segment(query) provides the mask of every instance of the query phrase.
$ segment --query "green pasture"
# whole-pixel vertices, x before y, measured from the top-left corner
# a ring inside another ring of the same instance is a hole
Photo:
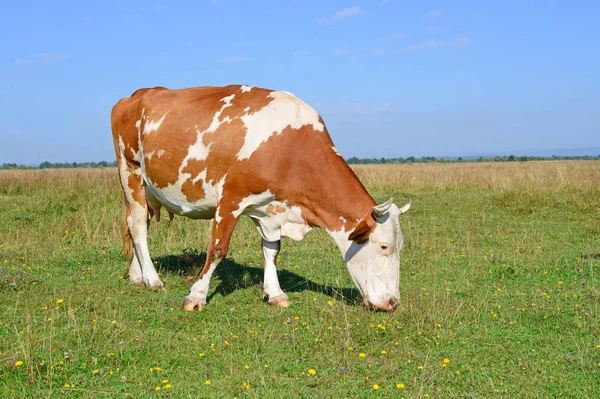
[[[361,304],[335,243],[323,231],[313,230],[302,243],[283,239],[278,265],[280,282],[293,304],[284,310],[270,306],[262,298],[262,258],[259,236],[247,218],[236,228],[227,260],[220,264],[212,281],[208,307],[201,312],[182,312],[182,303],[203,264],[211,222],[177,218],[150,224],[150,251],[167,291],[158,293],[132,285],[122,278],[130,264],[121,254],[119,223],[122,216],[122,198],[115,170],[31,171],[0,171],[0,397],[21,398],[63,397],[246,398],[491,398],[600,398],[600,162],[572,162],[542,162],[523,170],[519,163],[501,166],[454,165],[357,167],[357,172],[378,202],[393,196],[399,205],[412,199],[412,209],[399,220],[406,239],[401,261],[401,303],[395,313],[369,312]],[[478,167],[490,178],[467,178]]]

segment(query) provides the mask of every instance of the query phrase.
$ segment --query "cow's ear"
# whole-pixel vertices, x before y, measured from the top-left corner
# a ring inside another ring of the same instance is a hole
[[[357,243],[357,244],[361,244],[368,240],[371,233],[376,227],[376,223],[371,212],[369,212],[366,216],[361,219],[354,230],[353,230],[348,239]]]

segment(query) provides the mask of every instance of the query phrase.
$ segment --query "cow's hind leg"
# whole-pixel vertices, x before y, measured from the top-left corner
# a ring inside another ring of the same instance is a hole
[[[280,241],[271,242],[263,239],[262,242],[262,248],[264,259],[264,279],[263,286],[265,295],[269,297],[269,304],[281,307],[286,307],[290,305],[290,302],[288,297],[281,289],[277,275],[276,265],[277,261],[277,256],[280,249]]]
[[[147,243],[148,219],[148,209],[145,192],[142,182],[141,169],[137,166],[128,165],[124,159],[119,166],[119,172],[122,186],[125,194],[126,204],[129,212],[126,219],[133,243],[133,255],[130,267],[130,281],[139,279],[138,269],[141,269],[142,280],[149,288],[163,289],[164,285],[158,275],[151,260]],[[136,260],[141,268],[137,268]]]
[[[127,203],[125,200],[125,207],[124,205],[125,212],[123,234],[124,254],[130,257],[131,261],[130,266],[128,272],[124,277],[124,278],[128,277],[131,284],[139,285],[144,284],[142,272],[141,265],[139,261],[133,248],[133,242],[128,223],[132,216]]]
[[[213,222],[211,237],[207,253],[206,263],[198,279],[191,288],[190,293],[184,300],[183,309],[189,311],[198,310],[202,310],[206,303],[210,280],[213,273],[216,268],[221,261],[227,254],[231,235],[237,223],[238,218],[232,214],[231,210],[225,211],[221,209],[217,208],[216,215],[224,215],[216,218]]]

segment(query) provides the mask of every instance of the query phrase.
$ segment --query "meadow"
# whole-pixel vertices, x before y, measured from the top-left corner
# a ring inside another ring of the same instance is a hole
[[[249,219],[241,222],[234,233],[228,259],[219,266],[212,281],[208,307],[203,312],[183,312],[180,305],[203,264],[211,223],[177,218],[150,224],[150,251],[167,291],[155,292],[129,284],[123,277],[130,263],[121,254],[122,195],[114,169],[0,171],[0,397],[69,397],[356,398],[501,398],[597,398],[600,394],[600,161],[563,161],[559,162],[360,165],[354,169],[375,199],[381,202],[392,196],[399,205],[412,199],[412,208],[400,221],[406,240],[401,260],[401,303],[395,313],[369,312],[361,304],[335,243],[323,231],[313,230],[302,243],[284,239],[278,265],[280,284],[293,303],[288,309],[270,307],[262,298],[262,259],[259,237]]]

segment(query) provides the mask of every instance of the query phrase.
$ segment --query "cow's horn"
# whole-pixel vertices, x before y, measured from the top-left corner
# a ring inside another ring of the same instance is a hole
[[[412,200],[409,200],[409,203],[408,203],[401,208],[399,208],[400,215],[404,214],[405,213],[409,210],[411,206]]]
[[[376,217],[380,217],[386,213],[389,209],[391,206],[393,202],[393,198],[390,198],[384,203],[373,207],[373,215]]]

